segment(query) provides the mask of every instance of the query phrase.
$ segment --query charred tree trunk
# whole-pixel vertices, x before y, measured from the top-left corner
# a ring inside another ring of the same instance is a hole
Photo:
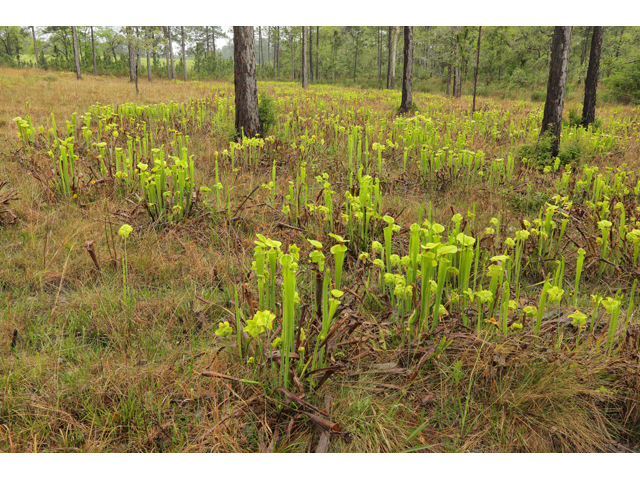
[[[235,127],[237,135],[243,135],[250,138],[261,134],[261,126],[259,121],[255,55],[253,27],[242,26],[238,27],[234,26],[234,79],[236,112]]]
[[[544,135],[547,131],[551,132],[554,138],[551,151],[552,158],[558,155],[561,131],[561,125],[567,77],[570,42],[571,39],[572,27],[560,27],[556,26],[554,31],[548,85],[541,131],[540,136]]]
[[[302,88],[307,88],[308,86],[307,58],[307,53],[306,48],[307,38],[306,40],[307,34],[307,27],[303,26],[302,29]]]
[[[72,26],[73,47],[74,51],[74,57],[77,79],[80,80],[81,78],[81,74],[80,63],[78,43],[77,31],[75,26]]]
[[[412,87],[413,65],[413,26],[404,26],[404,66],[403,75],[402,98],[400,109],[400,113],[405,113],[410,111],[412,107]]]
[[[599,74],[600,58],[603,39],[604,27],[600,26],[594,26],[591,47],[587,76],[585,82],[585,93],[582,117],[582,124],[585,129],[595,120],[596,94]]]
[[[478,31],[477,52],[476,65],[474,75],[474,91],[473,96],[472,113],[475,112],[476,102],[477,83],[479,67],[480,52],[481,42],[481,34],[482,26],[480,26]]]

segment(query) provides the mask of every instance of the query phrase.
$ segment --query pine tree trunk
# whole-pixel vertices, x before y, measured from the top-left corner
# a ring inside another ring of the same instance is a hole
[[[599,73],[600,58],[604,31],[604,26],[594,26],[591,47],[588,70],[585,82],[585,93],[582,117],[582,124],[585,129],[595,120],[596,95]]]
[[[312,83],[314,79],[313,57],[313,27],[309,27],[309,79]]]
[[[355,83],[356,80],[357,67],[358,49],[358,44],[356,39],[354,63],[353,79]]]
[[[81,78],[81,74],[80,63],[78,43],[77,31],[75,26],[72,26],[73,47],[74,51],[74,57],[77,79],[80,80]]]
[[[551,151],[551,156],[554,157],[558,155],[559,146],[561,131],[562,114],[563,110],[568,68],[569,52],[572,29],[572,27],[560,27],[556,26],[554,32],[547,93],[540,136],[544,135],[548,131],[552,132],[554,138]]]
[[[308,88],[307,58],[306,45],[307,41],[306,36],[307,27],[303,26],[302,29],[302,88]]]
[[[131,27],[126,27],[125,30],[127,37],[127,46],[128,50],[129,64],[130,82],[133,82],[135,79],[135,51],[133,47],[133,43],[132,32]]]
[[[400,109],[400,113],[404,113],[409,112],[412,108],[413,103],[412,98],[413,57],[413,26],[404,26],[404,66],[403,75],[402,98]]]
[[[457,96],[457,92],[458,72],[458,68],[457,66],[453,66],[453,89],[452,94],[453,92],[453,97],[456,98]]]
[[[391,82],[391,78],[392,50],[392,39],[391,28],[393,28],[389,26],[388,29],[388,53],[387,76],[387,81],[386,86],[387,90],[392,88]]]
[[[207,58],[210,54],[209,35],[209,27],[207,26],[205,26],[205,55]]]
[[[479,67],[480,52],[481,42],[481,36],[482,26],[480,26],[478,31],[477,52],[476,65],[474,75],[474,89],[473,98],[472,113],[475,112],[476,101],[477,83]]]
[[[175,66],[173,52],[171,28],[169,25],[167,28],[168,32],[169,46],[169,51],[171,67],[171,77],[174,81],[175,80],[177,79],[175,71]]]
[[[149,31],[148,27],[145,27],[145,37],[147,41],[146,55],[148,80],[150,83],[152,80],[152,73],[150,57],[150,40]]]
[[[256,66],[253,27],[234,27],[234,79],[236,112],[235,127],[237,134],[251,138],[262,133],[258,113],[258,103],[256,73]]]
[[[184,28],[185,27],[181,26],[181,44],[182,50],[183,72],[183,77],[184,81],[187,81],[187,69],[186,58],[185,39]]]
[[[382,41],[380,33],[380,27],[377,27],[376,36],[376,41],[378,48],[378,84],[382,78]]]
[[[139,34],[139,30],[137,26],[135,30],[136,34],[136,45],[135,49],[136,55],[136,85],[137,83],[138,73],[140,70],[141,64],[140,59]]]
[[[447,73],[446,92],[446,96],[450,96],[450,88],[452,73],[452,66],[453,65],[449,64],[447,66]]]
[[[276,74],[279,79],[280,75],[280,31],[279,26],[276,27],[277,31],[276,43],[275,52],[276,70]]]
[[[213,62],[213,73],[215,76],[216,60],[216,55],[215,36],[215,29],[213,29],[212,32],[212,44]]]
[[[295,59],[294,50],[293,35],[294,34],[290,33],[290,47],[291,55],[292,75],[292,79],[295,83],[295,62],[294,64]]]
[[[317,82],[320,78],[319,69],[319,38],[320,40],[319,31],[320,26],[316,26],[316,80]]]
[[[33,41],[35,55],[36,61],[36,67],[39,68],[39,64],[37,46],[35,33],[35,29],[34,26],[31,26]],[[92,32],[93,34],[93,29]]]
[[[97,65],[95,49],[95,44],[93,26],[90,27],[91,31],[92,52],[93,62],[94,72],[94,76],[97,76]]]
[[[394,88],[395,83],[396,63],[396,58],[397,42],[399,30],[399,26],[395,26],[394,29],[393,43],[391,57],[391,77],[390,88]]]
[[[168,78],[170,81],[172,77],[171,74],[171,68],[170,55],[169,51],[170,47],[168,29],[168,27],[164,26],[163,30],[167,44],[165,47],[166,64],[167,70]]]

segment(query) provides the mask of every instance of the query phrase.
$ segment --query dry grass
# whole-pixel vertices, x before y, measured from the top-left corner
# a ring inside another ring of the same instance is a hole
[[[150,225],[143,212],[106,189],[93,192],[79,204],[53,199],[36,179],[26,174],[24,159],[20,160],[14,117],[26,115],[26,102],[35,125],[45,125],[52,111],[60,121],[95,104],[179,102],[207,95],[212,85],[198,82],[141,82],[139,97],[133,85],[122,79],[87,76],[78,83],[71,74],[1,69],[0,74],[0,139],[1,145],[0,180],[7,179],[20,196],[10,203],[18,221],[0,228],[0,401],[0,451],[134,452],[163,451],[198,452],[244,452],[270,449],[280,452],[316,451],[319,434],[310,418],[280,401],[269,388],[269,374],[240,364],[233,348],[214,334],[219,322],[232,319],[234,286],[240,287],[249,276],[255,232],[279,238],[285,244],[304,245],[311,232],[320,236],[312,218],[303,232],[276,226],[282,215],[261,205],[269,202],[268,194],[259,188],[239,213],[237,221],[192,219],[163,229]],[[352,443],[332,437],[330,452],[455,451],[504,452],[574,452],[619,451],[621,438],[635,447],[638,433],[637,358],[611,359],[585,352],[554,351],[551,338],[543,348],[531,338],[514,345],[495,337],[485,339],[454,323],[443,333],[456,338],[451,346],[412,375],[417,361],[402,351],[372,347],[369,355],[349,365],[348,374],[333,376],[318,393],[307,392],[306,400],[321,407],[329,396],[331,418],[352,435]],[[421,203],[432,202],[435,220],[446,222],[455,213],[476,209],[479,224],[509,209],[510,197],[474,187],[424,190],[412,176],[400,173],[385,186],[385,208],[406,225],[417,220]],[[353,92],[339,108],[328,87],[284,95],[276,84],[264,87],[287,107],[297,100],[301,116],[313,116],[311,96],[326,104],[326,114],[351,106],[362,123],[368,109],[389,120],[394,116],[394,100],[385,92]],[[234,211],[254,188],[269,179],[270,159],[257,168],[224,175],[223,182],[230,191]],[[191,139],[198,162],[198,181],[212,184],[214,152],[228,147],[227,138],[202,134]],[[481,99],[480,107],[519,118],[541,108],[539,104]],[[122,295],[122,242],[115,232],[123,222],[136,228],[127,247],[128,282],[135,287],[135,296]],[[418,104],[442,102],[443,114],[454,116],[469,107],[467,99],[451,101],[428,95],[416,95]],[[510,144],[478,137],[475,147],[484,149],[488,157],[508,155]],[[639,149],[635,138],[624,155],[594,158],[593,163],[637,162]],[[282,152],[281,186],[294,177],[296,165]],[[258,385],[201,376],[205,369],[263,383]],[[390,363],[409,370],[390,374],[371,374],[372,365]],[[604,109],[603,117],[638,115],[627,106]],[[334,168],[338,161],[330,153],[309,163],[320,168]],[[92,241],[102,270],[99,274],[84,247]],[[368,311],[366,331],[380,335],[374,315]],[[345,351],[348,359],[368,352],[363,345]],[[231,94],[230,84],[213,84]],[[310,294],[310,285],[302,284],[303,294]],[[602,386],[616,393],[598,392]],[[335,185],[341,195],[345,185]]]

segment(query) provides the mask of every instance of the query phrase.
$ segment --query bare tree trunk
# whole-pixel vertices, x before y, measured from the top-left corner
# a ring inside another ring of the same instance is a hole
[[[145,27],[145,38],[147,43],[146,48],[147,71],[148,81],[151,82],[152,80],[152,73],[150,57],[150,44],[151,46],[149,31],[149,27]]]
[[[213,73],[215,76],[215,70],[217,61],[216,56],[215,36],[215,29],[213,29],[212,32],[212,51],[214,59],[213,60]]]
[[[412,100],[412,88],[413,66],[413,26],[404,26],[404,65],[403,76],[402,99],[399,112],[404,113],[409,112],[412,108],[413,103]]]
[[[262,57],[262,27],[258,26],[258,50],[257,61],[258,59],[257,65],[262,65],[263,69],[262,70],[262,75],[264,78],[264,60]]]
[[[355,49],[354,66],[353,77],[354,83],[356,80],[357,67],[358,49],[358,43],[356,39]]]
[[[39,64],[37,46],[35,33],[35,29],[34,26],[31,26],[33,41],[35,55],[36,61],[36,67],[38,67],[39,69]]]
[[[582,67],[586,59],[589,44],[588,40],[589,38],[589,34],[593,27],[586,27],[584,31],[583,47],[582,50],[580,58],[580,67]]]
[[[136,36],[136,45],[135,49],[136,55],[136,84],[137,86],[137,81],[138,73],[140,70],[141,63],[140,62],[140,51],[139,32],[139,28],[137,27],[135,28]]]
[[[392,38],[391,31],[392,27],[388,26],[388,53],[387,76],[387,82],[386,86],[387,90],[392,88],[391,81],[391,72],[392,66],[391,68],[392,60]]]
[[[128,50],[129,64],[130,82],[133,82],[135,79],[135,51],[133,47],[133,40],[132,31],[131,27],[127,26],[125,30],[127,38],[127,46]]]
[[[572,27],[562,27],[556,26],[554,32],[548,84],[541,131],[540,136],[544,135],[547,131],[551,131],[554,138],[551,151],[551,156],[554,157],[558,155],[561,131],[561,126],[568,67],[569,52],[572,29]]]
[[[314,79],[313,58],[313,27],[309,27],[309,78],[312,83]]]
[[[477,54],[476,65],[474,75],[474,91],[473,98],[472,113],[475,112],[476,101],[477,83],[479,67],[480,52],[481,42],[481,34],[482,26],[480,26],[478,32],[477,50]]]
[[[74,57],[77,79],[80,80],[81,78],[81,74],[80,63],[78,43],[77,31],[75,26],[72,26],[73,47],[74,51]]]
[[[294,34],[290,33],[290,44],[291,56],[292,74],[292,78],[295,83],[295,67],[294,58],[295,60],[294,51],[293,35]]]
[[[258,112],[258,103],[256,73],[256,68],[253,27],[234,27],[234,73],[235,103],[236,109],[235,128],[238,135],[243,135],[250,138],[261,134],[261,127]]]
[[[320,78],[319,69],[319,38],[320,40],[319,31],[320,26],[316,26],[316,80],[317,82]]]
[[[272,32],[269,28],[267,31],[267,46],[266,51],[267,57],[266,61],[270,66],[271,58],[271,34]],[[263,72],[263,77],[264,75],[264,70]]]
[[[210,54],[209,35],[209,27],[207,26],[205,26],[205,54],[207,58]]]
[[[308,86],[307,60],[306,44],[307,42],[307,27],[303,25],[302,30],[302,88],[307,88]]]
[[[595,120],[596,96],[599,73],[600,58],[604,31],[604,26],[594,26],[591,47],[587,76],[585,82],[585,93],[582,117],[582,124],[585,129]]]
[[[183,77],[184,81],[187,81],[187,71],[186,56],[185,41],[185,37],[184,28],[185,27],[181,26],[181,44],[182,50],[183,72]]]
[[[163,30],[167,44],[165,47],[166,64],[167,68],[168,79],[171,80],[172,76],[171,75],[171,69],[170,52],[169,54],[170,48],[170,42],[169,38],[168,27],[164,26],[163,25]]]
[[[93,59],[94,75],[95,76],[97,76],[97,66],[96,57],[95,46],[94,35],[93,26],[90,27],[91,31],[92,52]]]
[[[453,96],[456,97],[456,98],[460,96],[460,70],[458,66],[454,66],[453,71]]]
[[[377,44],[377,53],[378,75],[378,82],[382,81],[381,80],[381,69],[382,63],[381,56],[382,52],[380,27],[378,25],[377,30],[377,38],[376,36]]]
[[[171,30],[171,26],[166,27],[168,31],[169,47],[169,51],[171,66],[171,75],[172,73],[171,79],[176,80],[177,79],[175,71],[175,66],[173,54],[172,37]]]
[[[395,82],[396,61],[397,39],[398,39],[399,27],[395,25],[394,32],[392,50],[390,58],[391,64],[391,77],[390,84],[389,88],[394,88]]]
[[[280,75],[280,30],[278,25],[276,28],[277,30],[276,45],[275,49],[276,65],[276,74],[279,79]]]
[[[455,50],[455,63],[453,69],[453,95],[455,98],[459,98],[461,94],[461,84],[460,53],[460,48],[457,36],[459,27],[455,26],[454,29],[454,42],[455,42],[453,46]]]
[[[447,66],[447,73],[446,92],[446,96],[450,96],[450,87],[452,75],[452,66],[453,65],[449,64]]]

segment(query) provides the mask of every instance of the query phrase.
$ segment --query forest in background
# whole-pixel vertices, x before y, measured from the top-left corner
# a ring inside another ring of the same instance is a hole
[[[129,70],[129,50],[133,51],[137,61],[139,78],[216,79],[230,80],[233,75],[233,39],[228,28],[218,26],[168,27],[95,27],[77,26],[81,69],[88,73],[119,76],[136,75]],[[332,83],[371,88],[400,87],[403,52],[403,28],[384,26],[308,26],[309,79],[311,83]],[[533,26],[517,27],[483,27],[478,78],[478,95],[485,96],[513,97],[515,92],[529,92],[532,100],[544,100],[553,31],[552,26]],[[454,71],[460,69],[462,92],[471,93],[478,40],[478,27],[468,26],[438,27],[423,26],[414,28],[414,89],[421,92],[453,94]],[[4,66],[74,71],[72,27],[66,26],[0,26],[0,66]],[[600,97],[601,101],[637,104],[640,100],[640,27],[617,26],[605,28],[602,48],[600,78],[605,89]],[[302,67],[302,26],[261,26],[254,28],[258,80],[300,81]],[[570,49],[568,90],[582,86],[587,73],[592,26],[574,26]]]

